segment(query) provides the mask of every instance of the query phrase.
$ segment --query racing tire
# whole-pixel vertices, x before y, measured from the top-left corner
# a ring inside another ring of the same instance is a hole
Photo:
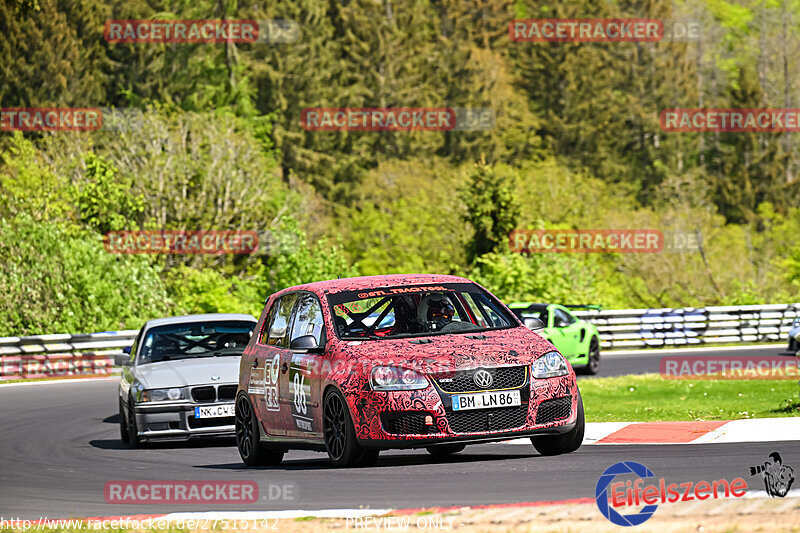
[[[595,375],[599,372],[600,364],[600,345],[597,337],[592,337],[587,355],[587,364],[582,368],[580,368],[580,373],[587,375]]]
[[[257,420],[251,403],[245,395],[240,395],[236,403],[235,412],[235,433],[238,451],[243,462],[248,466],[275,466],[280,464],[284,455],[283,451],[274,449],[260,442],[260,433]]]
[[[369,454],[365,455],[365,451],[357,442],[354,428],[346,402],[341,393],[335,389],[331,389],[325,395],[323,403],[323,434],[325,445],[331,464],[335,467],[344,467],[355,466],[368,463],[371,457]],[[376,453],[374,460],[378,459]]]
[[[575,427],[566,433],[559,435],[548,435],[531,437],[531,441],[534,447],[541,455],[548,456],[557,455],[574,452],[580,447],[584,437],[585,425],[584,409],[580,392],[578,392],[577,403],[577,414]]]
[[[462,451],[466,448],[466,444],[445,444],[439,445],[426,447],[426,449],[430,455],[436,458],[445,458],[453,455],[458,453]]]
[[[118,403],[119,405],[119,421],[120,437],[121,441],[125,444],[129,444],[128,424],[122,400],[120,399]]]
[[[138,426],[136,420],[133,398],[129,398],[128,407],[128,414],[126,418],[127,432],[128,437],[127,444],[132,448],[137,448],[141,447],[142,443],[141,437],[138,436]]]

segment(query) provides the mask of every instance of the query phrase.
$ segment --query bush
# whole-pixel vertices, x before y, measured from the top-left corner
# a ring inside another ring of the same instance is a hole
[[[34,221],[29,215],[23,214],[9,220],[0,220],[0,288],[0,336],[22,336],[58,332],[92,332],[140,327],[145,320],[165,313],[170,306],[158,269],[151,265],[147,257],[111,254],[105,251],[100,235],[62,223]]]

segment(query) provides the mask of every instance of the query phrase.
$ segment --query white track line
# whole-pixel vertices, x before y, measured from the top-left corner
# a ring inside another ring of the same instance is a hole
[[[363,508],[359,509],[336,509],[314,510],[292,510],[270,511],[219,511],[171,513],[159,518],[163,520],[175,521],[184,520],[203,520],[222,520],[226,519],[235,520],[249,520],[288,519],[308,517],[321,518],[352,518],[370,516],[377,516],[389,513],[393,509],[374,509]]]
[[[800,417],[788,417],[784,418],[768,418],[733,420],[714,430],[692,441],[691,444],[742,442],[794,441],[800,440]]]

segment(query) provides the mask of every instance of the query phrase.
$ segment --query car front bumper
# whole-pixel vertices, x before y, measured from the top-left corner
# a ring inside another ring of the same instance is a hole
[[[519,387],[522,406],[453,411],[452,407],[452,395],[470,393],[448,393],[433,384],[424,390],[383,392],[363,390],[349,398],[356,436],[361,446],[389,448],[416,447],[445,443],[489,442],[529,436],[565,433],[574,428],[577,421],[579,395],[574,373],[565,376],[539,380],[528,380],[523,387]]]
[[[168,440],[184,440],[195,437],[229,437],[234,436],[234,417],[195,418],[195,407],[207,407],[229,405],[233,405],[234,401],[224,401],[197,403],[189,401],[179,401],[175,402],[159,402],[151,404],[138,404],[134,407],[139,436],[145,441]]]

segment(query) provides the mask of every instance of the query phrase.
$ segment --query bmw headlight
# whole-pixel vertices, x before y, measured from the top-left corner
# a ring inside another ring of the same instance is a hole
[[[142,391],[141,402],[147,402],[172,401],[185,399],[185,397],[183,389],[177,388],[171,388],[167,389],[151,389]]]
[[[426,388],[428,384],[427,378],[414,370],[388,366],[380,366],[373,368],[371,374],[371,385],[373,390],[382,391],[405,390],[417,390]]]
[[[553,351],[545,354],[534,361],[532,365],[532,377],[539,379],[561,376],[568,374],[569,368],[566,360],[559,352]]]

